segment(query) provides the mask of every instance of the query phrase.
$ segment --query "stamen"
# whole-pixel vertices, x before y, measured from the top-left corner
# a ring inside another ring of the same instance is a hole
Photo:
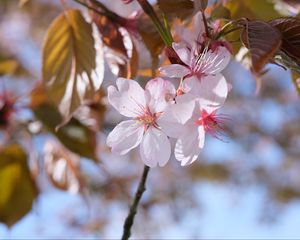
[[[205,132],[214,137],[224,142],[224,138],[227,136],[225,127],[223,126],[231,119],[226,116],[228,115],[221,114],[217,114],[215,110],[211,113],[208,113],[204,110],[200,112],[200,116],[198,120],[194,123],[197,125],[202,125],[204,128]]]
[[[224,59],[224,58],[219,59],[219,57],[216,53],[216,55],[209,53],[209,48],[207,47],[205,47],[203,51],[196,59],[195,63],[192,67],[194,74],[201,77],[202,76],[208,74],[215,74],[215,73],[220,71],[220,66]]]
[[[145,132],[146,131],[152,126],[156,128],[158,128],[158,123],[157,125],[156,120],[160,113],[152,113],[149,108],[150,107],[146,107],[144,112],[136,118],[136,120],[144,125]]]

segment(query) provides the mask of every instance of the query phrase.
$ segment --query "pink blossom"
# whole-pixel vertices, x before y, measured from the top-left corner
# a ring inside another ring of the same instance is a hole
[[[122,78],[118,78],[116,83],[118,87],[110,86],[108,88],[108,99],[111,105],[124,116],[132,118],[133,119],[124,121],[118,124],[107,137],[107,145],[111,147],[113,152],[122,155],[126,154],[132,149],[140,145],[140,154],[143,161],[148,167],[164,166],[170,158],[171,148],[169,140],[166,134],[161,129],[159,125],[159,119],[169,101],[173,100],[176,91],[174,87],[171,83],[160,78],[151,79],[146,86],[145,90],[141,88],[139,84],[135,81]]]
[[[174,152],[177,160],[180,161],[183,167],[192,163],[197,159],[200,152],[204,145],[205,139],[205,132],[219,139],[222,135],[223,130],[222,125],[224,122],[225,118],[217,113],[218,109],[224,100],[216,99],[212,93],[206,100],[200,99],[195,99],[195,96],[189,94],[185,94],[176,98],[176,104],[171,104],[166,108],[159,121],[159,123],[164,132],[169,136],[177,139]]]
[[[217,91],[220,95],[216,97],[226,98],[228,91],[226,80],[220,72],[227,66],[230,60],[230,53],[226,47],[220,46],[213,51],[211,49],[205,48],[202,53],[198,53],[198,51],[195,46],[193,49],[189,49],[184,43],[173,43],[173,47],[176,52],[182,61],[186,65],[174,64],[161,67],[160,70],[161,74],[169,77],[173,77],[182,78],[183,80],[181,88],[182,88],[184,92],[189,92],[194,95],[200,97],[207,92],[211,92],[215,88],[222,88],[223,91]]]

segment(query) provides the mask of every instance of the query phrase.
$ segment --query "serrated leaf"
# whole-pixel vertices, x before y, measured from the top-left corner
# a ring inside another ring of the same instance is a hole
[[[55,105],[51,103],[45,93],[43,88],[36,88],[31,94],[31,102],[30,106],[38,120],[40,120],[47,129],[60,140],[61,143],[71,151],[79,155],[93,160],[98,161],[96,153],[96,134],[90,129],[84,125],[74,117],[66,124],[57,129],[57,127],[63,120],[62,116]]]
[[[85,99],[90,97],[100,88],[103,78],[104,71],[102,50],[98,48],[96,53],[95,42],[92,32],[92,27],[83,17],[79,10],[70,9],[66,11],[55,19],[49,29],[45,41],[43,52],[43,67],[42,71],[44,83],[52,100],[58,105],[62,114],[67,118],[82,104]]]
[[[241,39],[245,45],[249,50],[251,57],[252,64],[252,68],[254,72],[259,73],[263,69],[264,65],[268,63],[270,59],[274,56],[275,52],[280,48],[281,44],[281,36],[280,32],[269,24],[265,22],[261,21],[249,21],[245,20],[241,23],[244,27],[241,37]]]
[[[98,29],[101,34],[100,35],[103,42],[109,49],[105,53],[106,58],[107,62],[113,73],[119,77],[130,78],[128,79],[134,78],[137,72],[138,64],[138,54],[135,48],[133,41],[129,35],[128,31],[124,28],[120,26],[117,22],[110,19],[106,16],[97,14],[92,12],[91,16]]]
[[[27,163],[27,158],[26,154],[22,148],[18,145],[11,145],[7,147],[0,150],[0,222],[4,223],[10,227],[18,221],[28,213],[31,209],[34,201],[38,193],[38,191],[30,173]]]
[[[270,24],[271,25],[279,30],[282,36],[282,41],[281,50],[291,58],[300,66],[300,19],[294,18],[279,18],[269,22]]]
[[[126,55],[127,50],[124,44],[123,37],[119,29],[119,27],[116,23],[112,21],[107,17],[102,15],[102,16],[93,12],[92,15],[93,21],[96,25],[98,29],[101,34],[101,38],[104,44],[108,47],[121,54]]]

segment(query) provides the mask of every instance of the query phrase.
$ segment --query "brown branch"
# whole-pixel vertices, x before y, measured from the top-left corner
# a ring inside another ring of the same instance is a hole
[[[145,190],[146,190],[145,185],[148,174],[150,169],[148,166],[144,166],[144,168],[142,176],[137,190],[135,196],[134,200],[131,206],[127,217],[124,223],[123,229],[123,233],[122,240],[128,240],[131,234],[131,229],[134,222],[135,214],[136,216],[138,206],[141,198]]]

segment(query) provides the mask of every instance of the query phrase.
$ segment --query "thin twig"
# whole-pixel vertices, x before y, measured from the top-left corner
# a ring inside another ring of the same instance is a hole
[[[150,169],[148,166],[144,166],[144,168],[142,176],[137,190],[135,196],[133,203],[130,208],[128,215],[124,223],[123,229],[123,233],[122,240],[128,240],[131,234],[131,229],[134,222],[135,214],[136,216],[138,206],[143,193],[146,190],[145,185],[148,174]]]

